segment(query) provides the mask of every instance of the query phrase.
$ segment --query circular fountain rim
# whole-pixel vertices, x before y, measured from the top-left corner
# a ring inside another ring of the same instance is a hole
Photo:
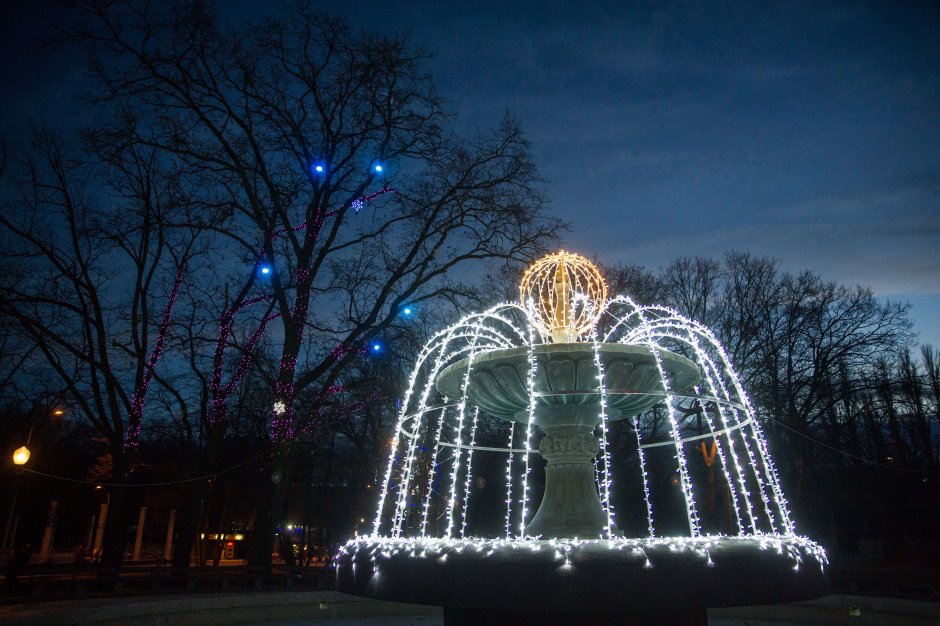
[[[828,560],[822,547],[806,537],[762,534],[747,536],[658,537],[599,539],[444,539],[424,537],[398,538],[371,536],[350,540],[335,556],[337,590],[380,599],[489,610],[591,611],[600,606],[612,611],[659,611],[740,605],[790,602],[820,596],[828,591]],[[664,584],[676,593],[662,593]]]

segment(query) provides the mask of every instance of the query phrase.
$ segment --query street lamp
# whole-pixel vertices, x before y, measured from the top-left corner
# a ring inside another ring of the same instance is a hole
[[[18,466],[22,466],[27,463],[30,457],[30,450],[24,445],[14,451],[13,456],[13,463]]]
[[[33,432],[39,421],[34,418],[33,423],[28,432],[26,444],[15,450],[11,458],[16,468],[16,481],[2,540],[0,544],[0,558],[9,556],[15,541],[17,515],[15,513],[17,501],[20,489],[20,475],[23,470],[21,469],[29,460],[31,453],[28,447],[30,443]],[[66,414],[66,409],[61,407],[54,407],[47,416],[61,417]]]
[[[9,559],[13,558],[12,550],[15,539],[17,517],[15,513],[18,497],[21,485],[21,467],[26,464],[30,456],[30,452],[27,446],[25,445],[14,451],[12,458],[13,462],[16,467],[16,480],[12,498],[0,548],[0,556],[5,564]]]
[[[28,447],[34,430],[39,423],[39,421],[35,420],[29,430],[27,438],[26,444],[14,451],[12,459],[14,464],[17,466],[23,466],[28,462],[31,453]],[[51,410],[50,415],[56,417],[62,417],[66,414],[66,410],[61,407],[56,407]]]

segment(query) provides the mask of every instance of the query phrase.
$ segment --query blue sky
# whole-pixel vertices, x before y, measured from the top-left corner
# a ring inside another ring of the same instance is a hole
[[[786,270],[810,269],[833,281],[870,286],[881,296],[910,301],[922,342],[940,343],[940,10],[895,3],[552,3],[377,3],[326,3],[366,27],[408,28],[416,41],[435,53],[433,65],[441,90],[467,128],[493,124],[506,109],[518,116],[529,136],[547,182],[552,211],[574,224],[564,241],[568,247],[608,262],[632,262],[656,269],[679,255],[720,256],[732,247],[779,258]]]
[[[434,54],[429,66],[462,131],[495,125],[507,110],[520,118],[541,167],[553,213],[573,223],[565,247],[609,263],[630,262],[656,269],[679,255],[719,256],[730,248],[776,257],[789,270],[811,269],[829,280],[871,286],[878,295],[912,302],[912,315],[922,340],[940,347],[940,7],[934,3],[794,2],[772,3],[471,2],[346,2],[313,3],[368,30],[409,31],[413,40]],[[4,9],[2,82],[11,86],[0,98],[6,128],[15,114],[66,98],[81,76],[74,60],[40,61],[22,53],[32,28],[11,5]],[[262,10],[248,0],[220,2],[233,21]]]

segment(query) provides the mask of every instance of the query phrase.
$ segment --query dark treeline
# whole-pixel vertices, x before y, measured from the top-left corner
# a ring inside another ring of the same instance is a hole
[[[276,552],[289,563],[370,528],[402,388],[423,341],[457,315],[493,302],[521,266],[554,246],[563,227],[543,209],[542,187],[524,136],[512,118],[469,139],[457,137],[423,67],[424,55],[404,38],[357,32],[344,23],[300,5],[262,22],[232,26],[207,3],[78,2],[56,26],[56,44],[87,56],[89,91],[81,128],[52,128],[37,121],[29,142],[4,144],[0,168],[0,392],[7,502],[18,492],[18,507],[4,517],[18,544],[40,541],[50,500],[59,502],[56,547],[99,547],[102,563],[118,565],[132,548],[139,506],[148,506],[145,539],[151,556],[171,558],[177,568],[223,557],[222,533],[244,536],[243,556],[264,567]],[[727,348],[762,419],[802,531],[847,554],[892,533],[904,540],[883,548],[913,554],[936,483],[939,358],[929,347],[916,354],[906,306],[881,300],[867,289],[833,284],[810,272],[787,274],[772,260],[732,252],[723,259],[681,259],[655,273],[634,265],[607,268],[611,292],[671,306],[711,327]],[[15,475],[8,454],[28,441],[33,453],[25,473]],[[173,510],[172,556],[163,552]],[[658,428],[655,411],[643,423],[650,432]],[[97,538],[103,503],[107,522]]]
[[[680,258],[656,273],[634,265],[609,268],[613,292],[624,291],[644,303],[664,303],[711,327],[728,352],[761,419],[793,509],[799,531],[817,538],[837,554],[932,564],[939,549],[931,531],[938,497],[936,473],[940,440],[940,358],[931,346],[916,347],[907,305],[878,298],[868,288],[839,285],[808,271],[796,274],[782,271],[778,261],[733,251],[722,259]],[[665,427],[653,411],[646,419],[647,437]],[[707,447],[695,456],[701,474],[709,473]],[[720,520],[713,520],[712,529],[722,529]],[[695,429],[694,418],[687,419],[686,427]],[[633,435],[621,439],[629,446]]]
[[[336,485],[343,446],[358,447],[360,462],[377,442],[377,431],[359,423],[339,440],[330,432],[351,419],[374,420],[397,386],[393,367],[399,353],[412,353],[420,325],[465,306],[476,294],[459,278],[484,265],[525,262],[553,245],[563,225],[545,214],[538,175],[519,126],[510,118],[468,139],[455,135],[424,65],[425,54],[402,37],[360,32],[302,2],[263,20],[232,25],[207,2],[158,3],[72,2],[52,29],[55,44],[88,59],[81,128],[54,128],[38,120],[28,143],[8,146],[2,156],[0,247],[8,270],[0,281],[4,388],[14,441],[47,417],[45,408],[21,419],[28,405],[67,406],[68,420],[88,425],[98,453],[94,465],[57,465],[55,474],[107,485],[108,521],[100,545],[102,562],[113,566],[123,560],[143,484],[162,483],[176,510],[173,564],[184,569],[204,531],[227,532],[231,515],[251,531],[252,562],[270,565],[273,539],[290,516],[295,485]],[[302,504],[305,510],[330,504],[338,515],[349,509],[323,494]],[[36,470],[55,460],[35,442]]]

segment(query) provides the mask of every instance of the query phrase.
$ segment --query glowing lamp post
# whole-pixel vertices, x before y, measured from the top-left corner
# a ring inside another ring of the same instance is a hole
[[[22,471],[20,468],[28,462],[30,455],[29,448],[25,445],[14,451],[12,458],[13,462],[16,467],[16,483],[5,526],[2,541],[0,545],[0,559],[5,559],[10,556],[15,539],[16,529],[16,511],[17,501],[20,489],[20,475]]]

